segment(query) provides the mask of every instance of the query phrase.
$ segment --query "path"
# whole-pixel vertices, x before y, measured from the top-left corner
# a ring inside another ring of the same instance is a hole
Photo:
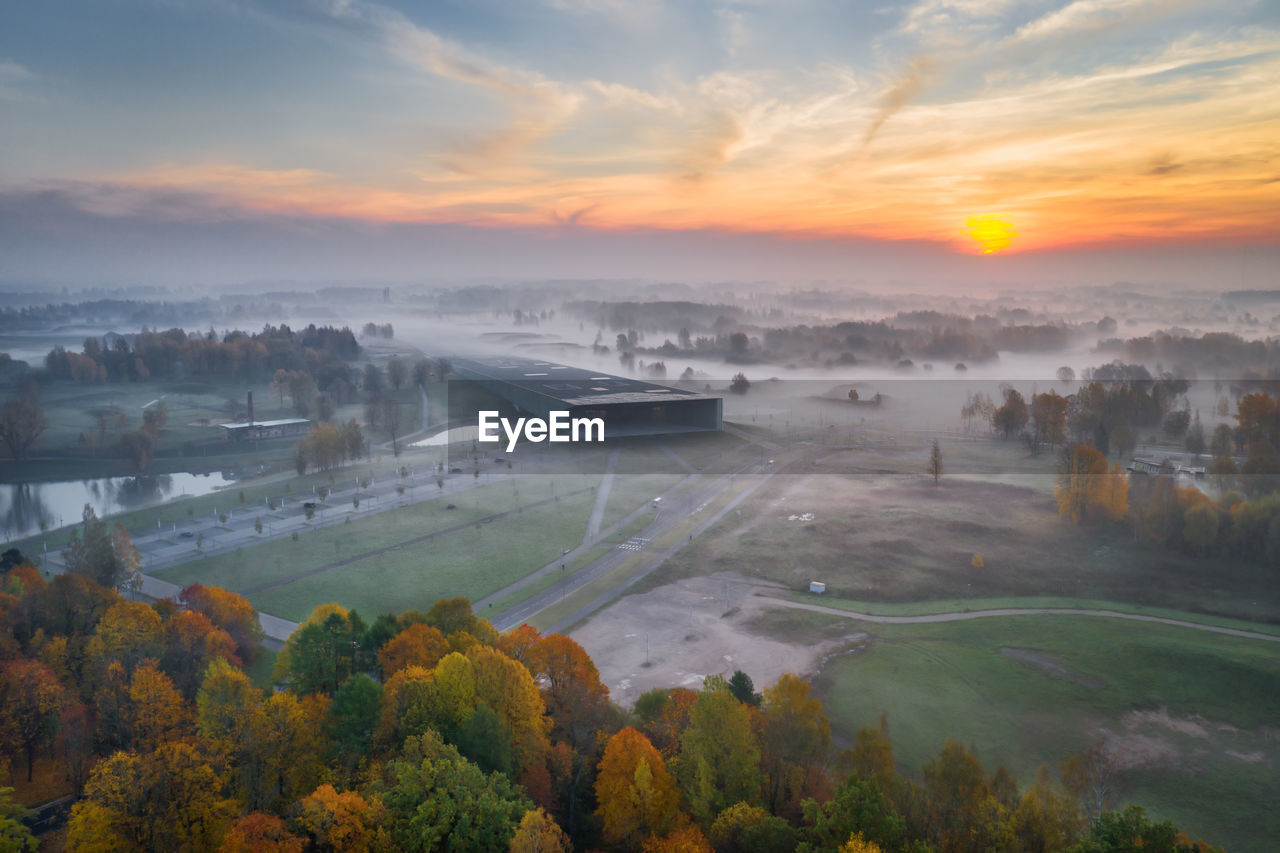
[[[582,546],[594,542],[598,539],[604,512],[607,505],[614,477],[614,471],[621,452],[621,446],[616,446],[611,452],[608,458],[605,471],[602,477],[596,499],[588,524],[587,531],[582,541]]]
[[[1056,615],[1105,617],[1170,625],[1249,639],[1257,639],[1280,643],[1280,635],[1275,635],[1164,617],[1096,609],[1050,608],[1008,608],[903,616],[875,615],[828,606],[794,601],[789,599],[766,596],[781,606],[840,616],[859,621],[887,624],[907,624],[952,622],[993,617]]]

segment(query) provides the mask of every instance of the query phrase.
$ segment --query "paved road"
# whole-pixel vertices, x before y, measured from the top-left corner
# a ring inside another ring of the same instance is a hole
[[[902,616],[876,615],[771,596],[766,596],[780,606],[841,616],[855,620],[886,624],[943,623],[995,617],[1058,615],[1102,617],[1165,624],[1249,639],[1256,639],[1280,643],[1280,635],[1230,628],[1171,618],[1096,609],[1050,608],[1007,608]]]

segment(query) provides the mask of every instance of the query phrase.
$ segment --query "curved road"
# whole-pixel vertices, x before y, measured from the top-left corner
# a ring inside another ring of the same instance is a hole
[[[1008,608],[903,616],[876,615],[827,606],[794,601],[770,596],[763,596],[782,606],[841,616],[860,621],[891,624],[934,623],[961,621],[991,617],[1054,615],[1066,615],[1106,617],[1164,624],[1195,629],[1249,639],[1257,639],[1280,643],[1280,635],[1275,635],[1170,618],[1096,609],[1050,608]]]

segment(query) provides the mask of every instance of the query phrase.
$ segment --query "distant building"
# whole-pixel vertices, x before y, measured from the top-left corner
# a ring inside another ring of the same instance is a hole
[[[241,441],[252,441],[305,435],[311,425],[310,420],[302,418],[292,418],[276,420],[220,424],[225,440],[236,442]]]
[[[809,585],[809,591],[818,594],[823,594],[826,590],[826,585],[824,582],[816,581],[811,581]]]
[[[1206,467],[1200,466],[1188,465],[1177,459],[1167,457],[1159,459],[1152,457],[1133,457],[1126,469],[1132,474],[1140,474],[1154,476],[1163,474],[1172,476],[1176,478],[1187,478],[1195,480],[1203,480],[1207,478]]]
[[[722,400],[718,396],[539,360],[507,356],[479,359],[457,359],[452,362],[454,375],[478,385],[509,402],[523,413],[545,418],[554,410],[568,411],[571,417],[603,418],[606,440],[624,436],[657,435],[720,430],[722,421]]]

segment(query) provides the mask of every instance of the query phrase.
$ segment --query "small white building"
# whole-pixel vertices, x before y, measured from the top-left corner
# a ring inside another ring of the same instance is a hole
[[[809,585],[809,591],[818,594],[823,594],[826,590],[826,585],[824,582],[816,581],[811,581]]]

